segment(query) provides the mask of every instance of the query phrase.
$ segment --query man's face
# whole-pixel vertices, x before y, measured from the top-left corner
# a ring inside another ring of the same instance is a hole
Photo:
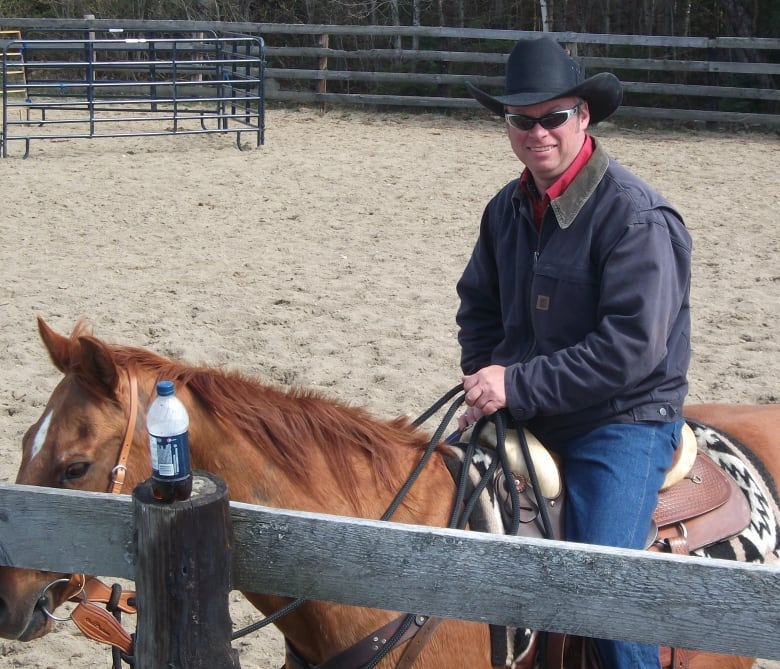
[[[505,121],[505,125],[513,151],[520,161],[527,166],[533,176],[537,188],[544,192],[567,169],[579,152],[583,144],[590,117],[587,103],[580,101],[578,111],[559,127],[545,130],[538,122],[529,130],[518,129]],[[516,113],[535,118],[540,118],[557,111],[572,109],[578,105],[578,98],[567,97],[527,106],[511,106],[506,109],[507,113]]]

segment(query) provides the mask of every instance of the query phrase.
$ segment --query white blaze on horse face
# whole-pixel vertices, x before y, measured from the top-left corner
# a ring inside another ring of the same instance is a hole
[[[42,448],[45,442],[53,413],[54,412],[50,410],[45,416],[33,440],[32,450],[30,458],[31,460],[35,458]]]

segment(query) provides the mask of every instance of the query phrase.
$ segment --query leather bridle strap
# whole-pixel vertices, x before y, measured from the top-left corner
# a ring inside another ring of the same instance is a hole
[[[414,616],[411,624],[401,633],[402,628],[409,617],[409,614],[402,614],[338,655],[318,665],[316,669],[345,669],[349,667],[361,667],[375,658],[379,653],[384,651],[384,646],[394,637],[398,637],[395,644],[400,644],[414,637],[427,619],[425,616]]]
[[[118,612],[136,613],[135,600],[135,593],[109,587],[94,577],[86,577],[82,574],[72,575],[68,586],[76,591],[67,597],[70,601],[77,602],[77,606],[71,611],[70,618],[83,634],[93,640],[119,648],[126,655],[131,655],[133,648],[133,641],[131,636],[121,625],[117,617],[111,614],[108,609],[97,606],[94,602],[102,603]]]
[[[93,602],[105,603],[117,612],[135,613],[135,592],[125,591],[117,592],[97,579],[80,574],[71,576],[71,586],[77,591],[67,599],[78,603],[71,613],[70,618],[84,635],[96,641],[118,648],[128,657],[133,651],[133,641],[131,635],[122,627],[117,618],[106,609],[96,606]],[[128,423],[126,427],[116,465],[112,470],[109,492],[113,494],[119,494],[126,479],[127,464],[134,435],[138,412],[138,383],[135,369],[127,368],[130,395]]]
[[[112,470],[112,475],[111,486],[109,492],[116,494],[120,492],[125,480],[127,471],[127,462],[133,440],[138,411],[138,383],[134,368],[128,368],[127,373],[129,378],[130,396],[129,417],[116,466]]]
[[[104,609],[88,601],[81,601],[71,613],[71,620],[85,636],[91,639],[120,649],[125,655],[130,656],[133,651],[133,638],[122,626],[119,621]]]
[[[410,614],[403,614],[372,633],[337,655],[316,666],[310,664],[303,660],[290,641],[286,639],[286,655],[287,665],[296,669],[358,669],[375,660],[389,640],[399,632]],[[403,665],[399,663],[396,667],[407,666],[410,659],[412,664],[440,622],[440,619],[419,615],[413,617],[412,623],[396,640],[397,645],[413,639],[422,631],[423,643],[415,647],[406,657],[407,664]]]
[[[418,657],[443,620],[442,618],[430,617],[423,622],[418,631],[409,642],[406,647],[396,666],[396,669],[412,669]]]

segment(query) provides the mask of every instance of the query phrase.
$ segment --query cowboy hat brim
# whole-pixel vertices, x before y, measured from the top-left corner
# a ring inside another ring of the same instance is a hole
[[[587,102],[590,115],[590,123],[594,125],[604,120],[613,114],[622,102],[623,90],[622,85],[617,77],[613,74],[604,72],[595,75],[568,89],[557,91],[525,91],[502,96],[492,96],[473,85],[467,82],[466,86],[472,96],[485,107],[492,112],[503,118],[506,106],[528,106],[559,98],[574,97],[579,97]]]

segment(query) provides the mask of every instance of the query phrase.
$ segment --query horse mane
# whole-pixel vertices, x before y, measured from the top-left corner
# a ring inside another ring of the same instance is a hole
[[[293,477],[305,483],[311,475],[312,447],[320,450],[334,477],[357,508],[362,507],[355,470],[356,458],[369,461],[376,484],[391,490],[399,489],[410,472],[401,468],[406,459],[399,457],[399,450],[411,450],[421,453],[429,439],[405,418],[382,420],[374,417],[365,409],[328,398],[314,391],[297,387],[286,389],[265,384],[240,372],[205,366],[195,366],[163,357],[145,349],[120,345],[109,345],[112,355],[117,365],[126,368],[132,366],[149,370],[158,379],[170,379],[186,386],[205,411],[227,426],[235,429]],[[309,486],[313,494],[319,486]]]

